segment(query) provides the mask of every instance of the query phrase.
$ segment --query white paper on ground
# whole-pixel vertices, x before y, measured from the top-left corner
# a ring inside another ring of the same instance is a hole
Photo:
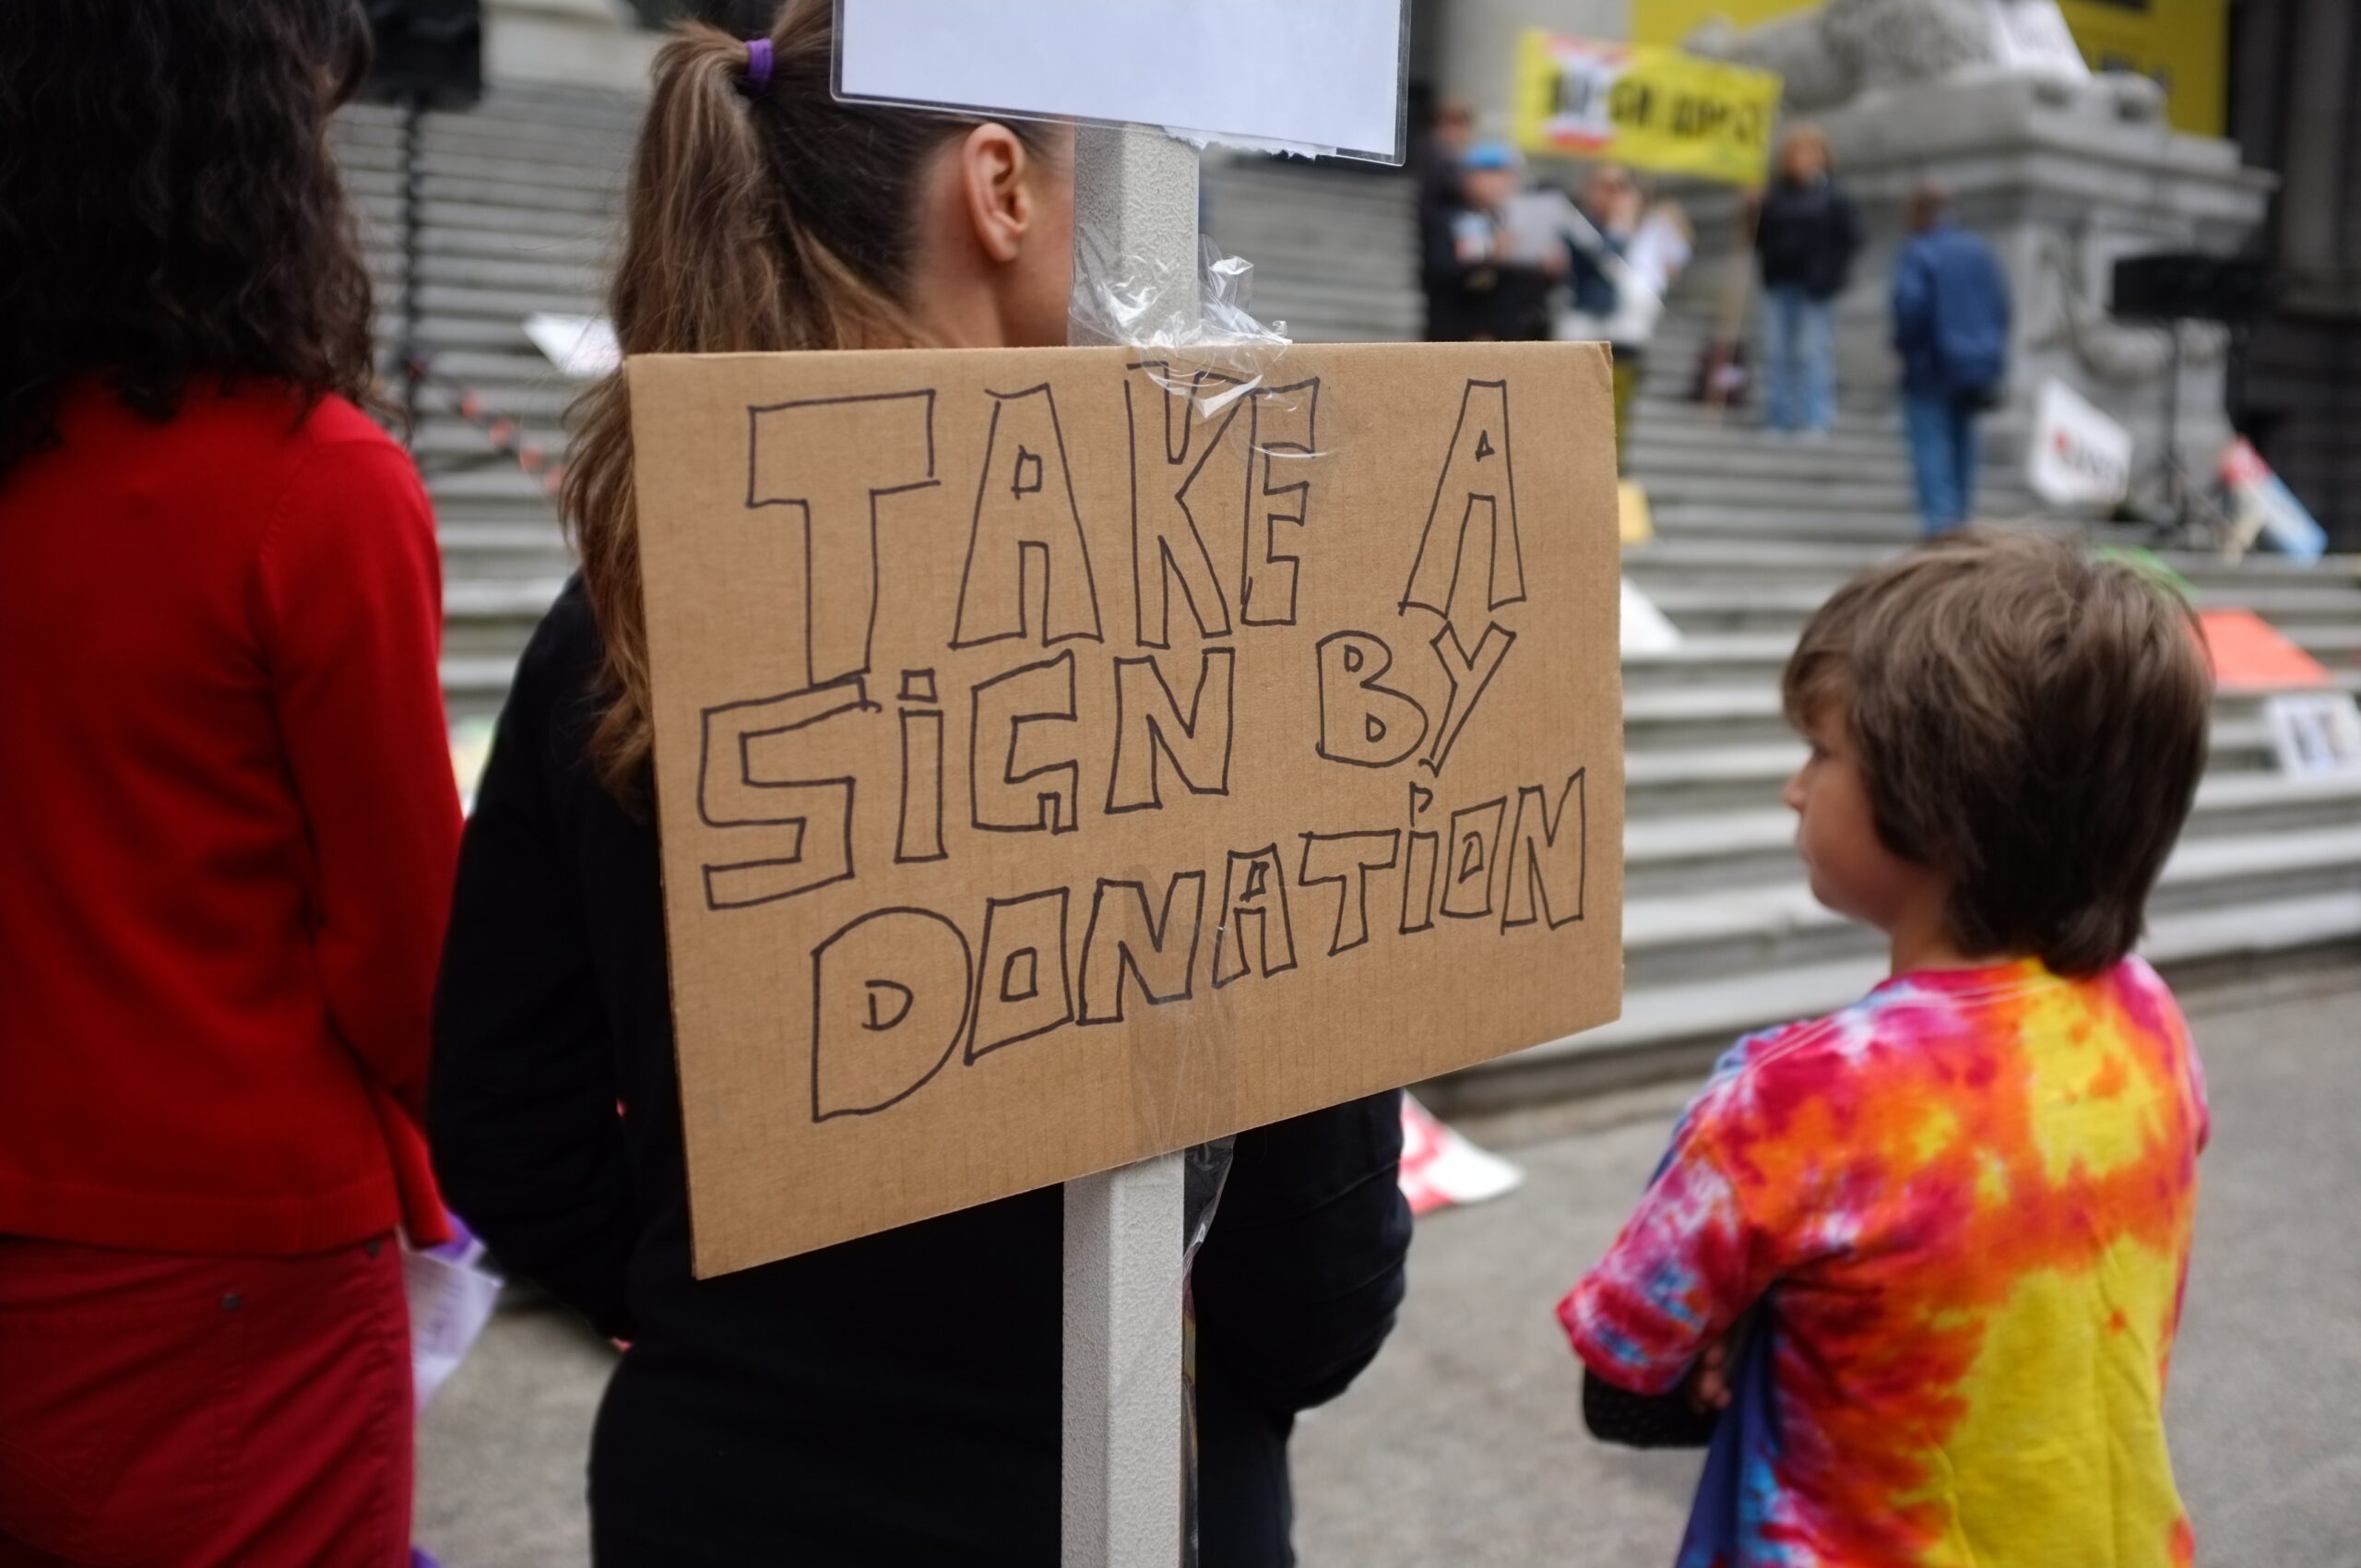
[[[1682,639],[1678,628],[1627,577],[1621,578],[1620,650],[1627,654],[1636,652],[1664,652],[1679,647]]]
[[[622,362],[621,350],[611,322],[606,317],[537,312],[526,317],[522,325],[528,338],[562,374],[579,381],[611,374]]]
[[[1404,1146],[1398,1181],[1415,1216],[1442,1207],[1477,1203],[1508,1194],[1522,1183],[1521,1169],[1480,1148],[1439,1120],[1406,1090],[1402,1098]]]
[[[503,1280],[481,1265],[481,1243],[469,1242],[457,1257],[405,1248],[403,1262],[405,1292],[410,1316],[415,1407],[421,1411],[460,1363],[481,1333],[496,1305]]]
[[[2267,699],[2263,708],[2280,770],[2293,777],[2313,777],[2361,773],[2361,707],[2351,695],[2337,692],[2283,695]]]
[[[1401,158],[1403,0],[838,0],[838,89],[846,97],[1013,113],[1162,125],[1184,137],[1306,151],[1337,150],[1395,162]]]

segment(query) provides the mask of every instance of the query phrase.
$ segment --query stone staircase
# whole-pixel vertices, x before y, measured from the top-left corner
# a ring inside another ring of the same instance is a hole
[[[1875,941],[1816,907],[1797,873],[1779,788],[1801,755],[1778,710],[1777,674],[1800,623],[1841,580],[1916,535],[1899,422],[1868,394],[1846,401],[1825,443],[1783,443],[1684,398],[1713,293],[1702,265],[1673,303],[1649,362],[1631,435],[1630,467],[1649,492],[1658,539],[1626,552],[1626,572],[1684,633],[1678,649],[1624,659],[1628,766],[1626,1016],[1611,1027],[1522,1053],[1430,1087],[1443,1104],[1489,1107],[1688,1070],[1739,1030],[1845,1004],[1880,978]],[[503,89],[468,114],[428,116],[424,127],[424,335],[442,372],[550,445],[571,391],[526,339],[517,323],[530,310],[591,313],[634,123],[633,105],[605,94]],[[2148,950],[2185,986],[2361,956],[2361,780],[2296,780],[2276,771],[2256,697],[2219,702],[2209,778],[2156,900]],[[1255,260],[1253,309],[1304,340],[1405,339],[1418,333],[1408,181],[1392,172],[1211,159],[1205,169],[1209,231],[1225,248]],[[498,456],[440,386],[424,398],[415,445],[436,502],[446,555],[446,693],[456,724],[478,723],[497,707],[517,651],[570,565],[542,485]],[[2271,557],[2238,564],[2166,553],[2204,605],[2246,606],[2274,621],[2353,687],[2361,687],[2361,588],[2349,560],[2305,569]],[[367,211],[389,339],[401,277],[393,245],[397,135],[390,115],[348,111],[338,131],[352,184]],[[2006,432],[1988,445],[1980,510],[1991,517],[2034,515]]]
[[[638,124],[639,103],[613,93],[495,88],[475,110],[425,114],[421,126],[421,339],[433,354],[437,379],[422,389],[412,447],[434,500],[445,555],[446,625],[443,683],[455,726],[481,720],[497,710],[524,643],[571,569],[570,555],[544,484],[492,448],[481,428],[460,411],[460,387],[475,395],[484,418],[513,421],[525,436],[554,450],[562,444],[560,416],[575,391],[525,335],[521,323],[529,313],[596,314],[613,243],[613,220]],[[390,110],[354,106],[341,113],[336,132],[350,186],[360,207],[378,293],[380,339],[391,350],[399,334],[400,126]]]

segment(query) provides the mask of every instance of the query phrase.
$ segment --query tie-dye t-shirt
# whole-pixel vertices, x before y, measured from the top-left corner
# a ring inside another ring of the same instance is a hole
[[[2194,1545],[2167,1458],[2162,1404],[2191,1235],[2197,1158],[2208,1127],[2200,1068],[2177,1004],[2151,968],[2132,958],[2092,980],[2066,981],[2034,962],[1896,977],[1843,1013],[1741,1040],[1686,1114],[1644,1200],[1607,1256],[1560,1304],[1560,1318],[1583,1360],[1607,1382],[1644,1394],[1676,1389],[1699,1353],[1743,1320],[1730,1408],[1717,1426],[1679,1568],[2142,1568],[2190,1562]]]

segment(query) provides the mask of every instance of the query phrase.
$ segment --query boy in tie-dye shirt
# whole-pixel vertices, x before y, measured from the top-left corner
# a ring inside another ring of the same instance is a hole
[[[2131,954],[2151,888],[2188,813],[2204,755],[2210,677],[2186,607],[2133,570],[2037,537],[1969,529],[1874,569],[1833,598],[1808,627],[1785,675],[1787,708],[1813,751],[1786,793],[1815,895],[1889,935],[1892,977],[1845,1011],[1742,1039],[1688,1111],[1637,1214],[1559,1312],[1589,1375],[1635,1394],[1676,1394],[1721,1410],[1679,1568],[2142,1568],[2190,1562],[2194,1545],[2166,1455],[2162,1403],[2189,1253],[2206,1113],[2199,1066],[2181,1015],[2155,971]]]

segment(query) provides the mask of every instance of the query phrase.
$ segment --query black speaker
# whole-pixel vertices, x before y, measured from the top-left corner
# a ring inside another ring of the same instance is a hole
[[[2269,261],[2263,258],[2174,252],[2123,258],[2114,264],[2111,313],[2122,319],[2153,321],[2201,320],[2232,323],[2251,322],[2270,313],[2276,285]]]
[[[362,93],[366,100],[391,102],[410,101],[443,109],[474,103],[482,91],[481,18],[479,0],[361,0],[374,41],[375,64]]]

